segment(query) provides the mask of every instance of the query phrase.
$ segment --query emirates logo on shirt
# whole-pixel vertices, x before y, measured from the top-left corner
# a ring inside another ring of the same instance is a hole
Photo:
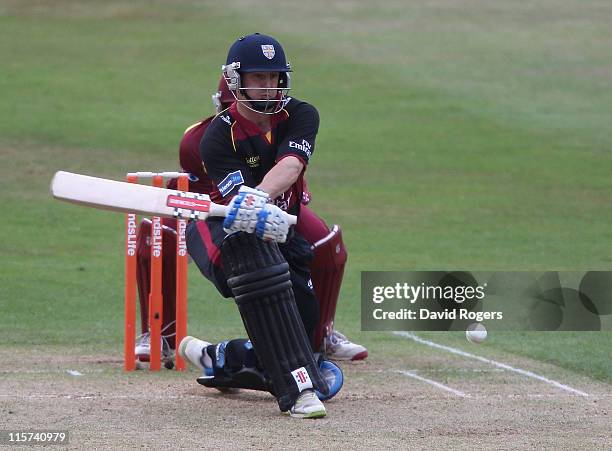
[[[289,141],[289,148],[295,148],[302,151],[303,152],[310,158],[310,157],[312,153],[312,148],[311,144],[307,141],[306,140],[302,140],[301,144],[293,141]]]

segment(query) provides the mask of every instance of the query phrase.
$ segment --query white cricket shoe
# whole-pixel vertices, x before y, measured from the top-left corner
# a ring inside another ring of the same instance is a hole
[[[312,389],[308,389],[301,392],[295,404],[289,411],[284,413],[296,418],[323,418],[326,414],[326,410],[323,404]]]
[[[211,344],[211,343],[196,338],[191,336],[185,336],[179,345],[178,350],[178,354],[184,359],[202,370],[205,370],[205,363],[207,368],[212,368],[212,361],[209,356],[204,353],[205,348]],[[202,363],[202,356],[208,361]]]
[[[324,338],[323,345],[323,353],[327,359],[339,361],[353,361],[366,359],[368,355],[368,351],[364,346],[351,342],[343,334],[336,330],[334,330],[331,335]]]
[[[146,333],[142,334],[136,338],[135,353],[136,359],[141,362],[149,362],[150,360],[151,347],[150,346],[150,333]],[[162,336],[161,340],[162,342],[162,357],[161,355],[162,360],[165,364],[174,361],[174,351],[175,350],[171,349],[166,337]]]

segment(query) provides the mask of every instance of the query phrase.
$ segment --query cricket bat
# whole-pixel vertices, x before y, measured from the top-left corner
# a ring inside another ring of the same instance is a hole
[[[60,200],[90,207],[112,211],[188,219],[196,219],[203,220],[210,216],[226,216],[229,210],[228,206],[216,204],[211,201],[208,195],[190,192],[161,188],[133,183],[122,182],[62,171],[57,171],[51,182],[51,192],[53,197]],[[287,215],[289,224],[294,225],[297,221],[296,216]]]

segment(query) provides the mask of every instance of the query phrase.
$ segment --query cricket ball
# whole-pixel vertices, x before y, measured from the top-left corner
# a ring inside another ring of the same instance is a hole
[[[466,338],[469,342],[476,343],[481,343],[486,339],[487,335],[487,331],[484,325],[480,323],[473,323],[468,326],[466,333]]]

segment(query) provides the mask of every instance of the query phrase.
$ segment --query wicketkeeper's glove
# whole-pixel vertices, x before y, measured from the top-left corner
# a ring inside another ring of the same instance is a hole
[[[268,203],[269,195],[264,191],[244,186],[242,186],[237,194],[231,201],[229,205],[230,210],[225,219],[223,225],[224,230],[228,233],[243,231],[249,233],[254,233],[259,237],[266,240],[271,240],[282,243],[286,241],[289,228],[287,216],[281,209],[274,205]]]

